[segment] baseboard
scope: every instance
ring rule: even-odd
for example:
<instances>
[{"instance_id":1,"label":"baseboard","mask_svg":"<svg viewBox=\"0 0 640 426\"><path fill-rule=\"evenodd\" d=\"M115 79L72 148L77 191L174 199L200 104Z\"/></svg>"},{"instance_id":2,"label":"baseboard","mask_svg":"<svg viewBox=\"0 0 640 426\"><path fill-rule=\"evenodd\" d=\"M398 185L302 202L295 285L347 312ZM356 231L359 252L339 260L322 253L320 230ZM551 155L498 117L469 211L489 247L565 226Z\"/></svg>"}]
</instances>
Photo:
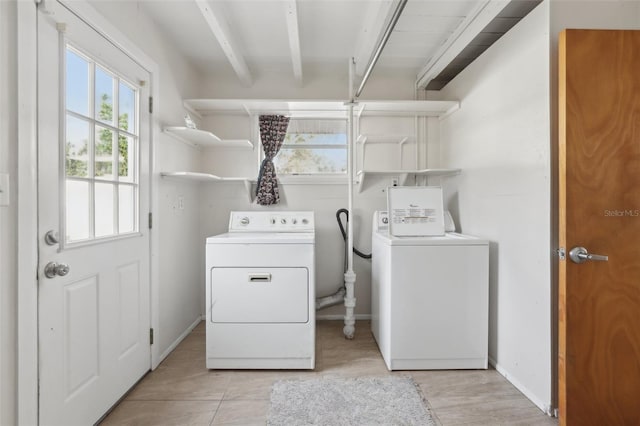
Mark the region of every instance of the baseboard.
<instances>
[{"instance_id":1,"label":"baseboard","mask_svg":"<svg viewBox=\"0 0 640 426\"><path fill-rule=\"evenodd\" d=\"M344 314L326 314L324 315L316 315L316 320L344 320ZM354 316L356 320L369 320L371 319L371 315L369 314L355 314Z\"/></svg>"},{"instance_id":2,"label":"baseboard","mask_svg":"<svg viewBox=\"0 0 640 426\"><path fill-rule=\"evenodd\" d=\"M525 386L520 382L504 368L499 364L491 357L489 357L489 364L494 367L496 371L504 377L514 386L522 393L534 404L541 410L546 414L552 417L554 416L554 411L553 407L549 403L542 401Z\"/></svg>"},{"instance_id":3,"label":"baseboard","mask_svg":"<svg viewBox=\"0 0 640 426\"><path fill-rule=\"evenodd\" d=\"M197 317L195 321L190 325L187 328L164 352L160 355L158 365L181 343L198 324L202 321L202 317Z\"/></svg>"}]
</instances>

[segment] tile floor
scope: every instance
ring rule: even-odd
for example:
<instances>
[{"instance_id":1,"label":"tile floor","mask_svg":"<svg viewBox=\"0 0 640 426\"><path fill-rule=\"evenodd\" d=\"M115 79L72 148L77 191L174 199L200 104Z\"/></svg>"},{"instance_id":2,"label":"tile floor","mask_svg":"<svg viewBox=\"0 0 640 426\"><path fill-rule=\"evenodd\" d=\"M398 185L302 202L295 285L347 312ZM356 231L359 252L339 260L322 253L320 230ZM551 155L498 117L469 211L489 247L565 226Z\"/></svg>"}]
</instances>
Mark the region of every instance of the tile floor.
<instances>
[{"instance_id":1,"label":"tile floor","mask_svg":"<svg viewBox=\"0 0 640 426\"><path fill-rule=\"evenodd\" d=\"M343 338L341 321L319 321L317 326L316 351L316 370L310 371L206 370L205 365L205 331L203 322L166 358L156 370L146 375L101 424L106 425L265 425L267 416L271 383L281 379L324 377L383 376L392 374L411 375L420 386L432 409L432 413L442 425L556 425L557 421L546 416L503 377L494 370L389 372L386 368L370 331L369 321L357 322L355 339L350 341Z\"/></svg>"}]
</instances>

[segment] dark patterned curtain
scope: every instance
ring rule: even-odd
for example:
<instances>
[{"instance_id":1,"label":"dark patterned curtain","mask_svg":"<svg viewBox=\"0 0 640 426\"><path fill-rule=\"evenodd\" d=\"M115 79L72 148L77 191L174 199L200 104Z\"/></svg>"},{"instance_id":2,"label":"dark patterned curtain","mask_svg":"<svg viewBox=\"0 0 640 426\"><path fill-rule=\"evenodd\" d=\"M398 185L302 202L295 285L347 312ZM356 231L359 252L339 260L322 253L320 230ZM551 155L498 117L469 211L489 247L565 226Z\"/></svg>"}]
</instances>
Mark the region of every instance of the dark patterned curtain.
<instances>
[{"instance_id":1,"label":"dark patterned curtain","mask_svg":"<svg viewBox=\"0 0 640 426\"><path fill-rule=\"evenodd\" d=\"M288 117L277 115L261 115L259 118L260 135L265 157L261 165L260 171L257 182L257 189L256 200L259 205L271 205L279 203L279 192L277 179L273 159L279 151L285 138L289 121Z\"/></svg>"}]
</instances>

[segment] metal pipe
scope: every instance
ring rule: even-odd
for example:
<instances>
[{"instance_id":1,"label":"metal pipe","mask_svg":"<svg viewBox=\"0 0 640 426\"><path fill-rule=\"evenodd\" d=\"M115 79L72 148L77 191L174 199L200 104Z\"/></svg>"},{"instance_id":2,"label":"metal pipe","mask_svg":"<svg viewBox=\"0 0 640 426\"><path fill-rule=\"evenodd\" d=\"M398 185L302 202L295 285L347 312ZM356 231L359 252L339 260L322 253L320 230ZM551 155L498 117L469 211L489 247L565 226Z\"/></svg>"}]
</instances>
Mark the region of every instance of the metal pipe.
<instances>
[{"instance_id":1,"label":"metal pipe","mask_svg":"<svg viewBox=\"0 0 640 426\"><path fill-rule=\"evenodd\" d=\"M380 41L374 52L374 53L368 64L359 87L355 94L355 98L359 97L368 79L380 56L406 4L408 0L400 0L387 27L386 28Z\"/></svg>"}]
</instances>

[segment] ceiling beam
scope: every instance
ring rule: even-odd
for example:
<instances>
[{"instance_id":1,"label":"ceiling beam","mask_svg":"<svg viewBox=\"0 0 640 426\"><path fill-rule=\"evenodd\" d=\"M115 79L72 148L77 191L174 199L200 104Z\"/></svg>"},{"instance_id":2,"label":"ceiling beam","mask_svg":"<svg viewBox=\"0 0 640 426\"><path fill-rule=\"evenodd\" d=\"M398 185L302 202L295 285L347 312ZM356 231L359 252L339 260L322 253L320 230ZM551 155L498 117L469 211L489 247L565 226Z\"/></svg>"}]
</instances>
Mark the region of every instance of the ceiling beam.
<instances>
[{"instance_id":1,"label":"ceiling beam","mask_svg":"<svg viewBox=\"0 0 640 426\"><path fill-rule=\"evenodd\" d=\"M286 16L287 28L294 78L299 86L303 86L303 78L302 63L300 43L298 18L297 5L297 0L288 0L285 5L286 9Z\"/></svg>"},{"instance_id":2,"label":"ceiling beam","mask_svg":"<svg viewBox=\"0 0 640 426\"><path fill-rule=\"evenodd\" d=\"M372 56L373 56L378 40L380 40L386 28L386 24L393 10L394 0L384 0L380 1L369 2L369 6L364 19L364 24L359 33L355 57L355 73L360 76L363 75Z\"/></svg>"},{"instance_id":3,"label":"ceiling beam","mask_svg":"<svg viewBox=\"0 0 640 426\"><path fill-rule=\"evenodd\" d=\"M419 90L425 88L461 52L510 2L509 0L485 0L474 9L463 21L441 47L434 56L429 59L418 74L416 81L416 86Z\"/></svg>"},{"instance_id":4,"label":"ceiling beam","mask_svg":"<svg viewBox=\"0 0 640 426\"><path fill-rule=\"evenodd\" d=\"M210 29L221 47L239 79L244 86L251 86L253 82L251 74L237 44L220 8L219 2L210 2L206 0L195 0Z\"/></svg>"}]
</instances>

